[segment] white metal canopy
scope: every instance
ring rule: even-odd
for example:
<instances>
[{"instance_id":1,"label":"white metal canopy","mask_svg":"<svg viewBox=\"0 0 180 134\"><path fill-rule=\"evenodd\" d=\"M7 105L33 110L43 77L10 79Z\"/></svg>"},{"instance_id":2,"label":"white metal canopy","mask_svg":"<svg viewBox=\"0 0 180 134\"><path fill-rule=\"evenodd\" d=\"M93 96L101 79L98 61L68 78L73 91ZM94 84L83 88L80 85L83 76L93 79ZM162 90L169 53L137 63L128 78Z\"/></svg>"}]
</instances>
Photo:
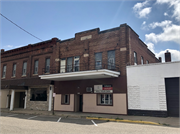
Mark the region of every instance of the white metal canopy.
<instances>
[{"instance_id":1,"label":"white metal canopy","mask_svg":"<svg viewBox=\"0 0 180 134\"><path fill-rule=\"evenodd\" d=\"M120 74L120 72L113 71L105 69L101 69L103 70L99 70L83 71L75 72L61 73L53 74L43 75L39 75L40 78L43 79L57 81L63 81L76 80L91 79L107 78L109 78L118 77Z\"/></svg>"}]
</instances>

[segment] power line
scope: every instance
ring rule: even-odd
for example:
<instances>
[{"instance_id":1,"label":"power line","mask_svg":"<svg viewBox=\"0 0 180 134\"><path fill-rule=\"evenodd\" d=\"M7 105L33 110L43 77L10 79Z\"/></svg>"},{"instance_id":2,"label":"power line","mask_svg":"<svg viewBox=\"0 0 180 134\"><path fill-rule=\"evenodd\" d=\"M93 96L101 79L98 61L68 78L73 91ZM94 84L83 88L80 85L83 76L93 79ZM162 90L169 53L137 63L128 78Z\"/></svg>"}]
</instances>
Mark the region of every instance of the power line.
<instances>
[{"instance_id":1,"label":"power line","mask_svg":"<svg viewBox=\"0 0 180 134\"><path fill-rule=\"evenodd\" d=\"M30 33L19 26L10 20L6 17L0 13L0 15L15 25L27 33L39 40L44 41L39 38Z\"/></svg>"}]
</instances>

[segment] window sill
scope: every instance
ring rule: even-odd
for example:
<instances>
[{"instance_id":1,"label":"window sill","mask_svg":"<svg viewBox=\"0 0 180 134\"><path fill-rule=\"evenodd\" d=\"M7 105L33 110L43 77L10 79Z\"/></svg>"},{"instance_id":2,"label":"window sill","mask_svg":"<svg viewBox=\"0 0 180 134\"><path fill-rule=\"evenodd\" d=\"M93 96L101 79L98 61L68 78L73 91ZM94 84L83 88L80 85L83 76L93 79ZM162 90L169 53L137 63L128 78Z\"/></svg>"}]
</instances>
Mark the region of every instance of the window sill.
<instances>
[{"instance_id":1,"label":"window sill","mask_svg":"<svg viewBox=\"0 0 180 134\"><path fill-rule=\"evenodd\" d=\"M38 76L38 74L33 74L33 76Z\"/></svg>"},{"instance_id":2,"label":"window sill","mask_svg":"<svg viewBox=\"0 0 180 134\"><path fill-rule=\"evenodd\" d=\"M11 78L16 78L16 76L12 76Z\"/></svg>"},{"instance_id":3,"label":"window sill","mask_svg":"<svg viewBox=\"0 0 180 134\"><path fill-rule=\"evenodd\" d=\"M5 77L0 78L3 79L5 79Z\"/></svg>"},{"instance_id":4,"label":"window sill","mask_svg":"<svg viewBox=\"0 0 180 134\"><path fill-rule=\"evenodd\" d=\"M26 77L26 75L22 75L21 77Z\"/></svg>"},{"instance_id":5,"label":"window sill","mask_svg":"<svg viewBox=\"0 0 180 134\"><path fill-rule=\"evenodd\" d=\"M61 103L61 105L70 105L70 103Z\"/></svg>"},{"instance_id":6,"label":"window sill","mask_svg":"<svg viewBox=\"0 0 180 134\"><path fill-rule=\"evenodd\" d=\"M97 106L113 106L113 104L97 104Z\"/></svg>"}]
</instances>

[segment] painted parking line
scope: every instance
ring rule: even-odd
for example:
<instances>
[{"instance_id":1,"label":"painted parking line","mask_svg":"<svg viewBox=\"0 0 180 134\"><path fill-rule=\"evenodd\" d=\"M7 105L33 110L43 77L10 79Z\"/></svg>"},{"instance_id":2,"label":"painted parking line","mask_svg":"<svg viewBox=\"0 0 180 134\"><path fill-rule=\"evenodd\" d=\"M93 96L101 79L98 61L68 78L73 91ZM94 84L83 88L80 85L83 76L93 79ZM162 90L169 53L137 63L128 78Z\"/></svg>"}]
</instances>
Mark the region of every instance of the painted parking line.
<instances>
[{"instance_id":1,"label":"painted parking line","mask_svg":"<svg viewBox=\"0 0 180 134\"><path fill-rule=\"evenodd\" d=\"M7 117L19 115L17 114L14 114L6 116Z\"/></svg>"},{"instance_id":2,"label":"painted parking line","mask_svg":"<svg viewBox=\"0 0 180 134\"><path fill-rule=\"evenodd\" d=\"M36 118L38 116L32 116L34 117L29 117L28 119Z\"/></svg>"},{"instance_id":3,"label":"painted parking line","mask_svg":"<svg viewBox=\"0 0 180 134\"><path fill-rule=\"evenodd\" d=\"M60 122L61 118L61 117L56 121L59 122Z\"/></svg>"},{"instance_id":4,"label":"painted parking line","mask_svg":"<svg viewBox=\"0 0 180 134\"><path fill-rule=\"evenodd\" d=\"M95 126L99 126L92 120L91 121Z\"/></svg>"}]
</instances>

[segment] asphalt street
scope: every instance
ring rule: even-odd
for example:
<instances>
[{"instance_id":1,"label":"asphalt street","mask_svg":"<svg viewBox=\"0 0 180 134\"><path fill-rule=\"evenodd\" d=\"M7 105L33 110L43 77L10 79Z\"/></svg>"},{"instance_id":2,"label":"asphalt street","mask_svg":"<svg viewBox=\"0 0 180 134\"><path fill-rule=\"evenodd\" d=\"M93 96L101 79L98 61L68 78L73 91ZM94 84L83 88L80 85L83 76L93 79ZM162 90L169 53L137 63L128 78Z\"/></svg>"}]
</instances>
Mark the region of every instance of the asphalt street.
<instances>
[{"instance_id":1,"label":"asphalt street","mask_svg":"<svg viewBox=\"0 0 180 134\"><path fill-rule=\"evenodd\" d=\"M0 122L0 133L5 134L13 133L24 134L34 133L41 134L47 133L48 134L52 134L50 133L57 134L67 134L65 133L72 134L102 134L130 134L128 133L139 134L143 133L150 134L179 134L180 132L180 128L176 128L165 126L158 126L139 124L134 124L115 122L110 122L97 120L93 120L74 118L47 116L33 115L23 114L1 113Z\"/></svg>"}]
</instances>

